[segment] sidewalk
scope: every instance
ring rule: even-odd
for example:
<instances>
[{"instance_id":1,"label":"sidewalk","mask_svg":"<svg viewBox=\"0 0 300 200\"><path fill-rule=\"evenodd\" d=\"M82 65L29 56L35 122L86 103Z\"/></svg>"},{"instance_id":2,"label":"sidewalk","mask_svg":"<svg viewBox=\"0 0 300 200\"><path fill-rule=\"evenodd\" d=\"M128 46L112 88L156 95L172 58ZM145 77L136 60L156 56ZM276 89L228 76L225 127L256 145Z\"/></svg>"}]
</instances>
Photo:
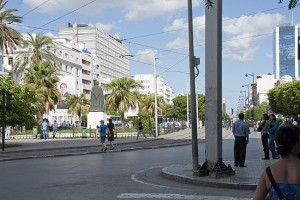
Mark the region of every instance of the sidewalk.
<instances>
[{"instance_id":1,"label":"sidewalk","mask_svg":"<svg viewBox=\"0 0 300 200\"><path fill-rule=\"evenodd\" d=\"M193 168L192 164L178 165L173 165L162 169L162 176L168 179L188 184L211 187L232 189L249 190L255 190L259 180L261 174L265 169L276 161L272 159L268 160L254 159L246 159L247 167L243 168L238 167L234 167L234 161L223 161L228 167L229 163L235 172L235 175L230 177L216 179L208 177L203 177L193 176L192 170ZM229 132L231 131L223 129L223 139L234 139L233 135ZM250 135L250 142L252 138L260 138L260 133L254 132Z\"/></svg>"}]
</instances>

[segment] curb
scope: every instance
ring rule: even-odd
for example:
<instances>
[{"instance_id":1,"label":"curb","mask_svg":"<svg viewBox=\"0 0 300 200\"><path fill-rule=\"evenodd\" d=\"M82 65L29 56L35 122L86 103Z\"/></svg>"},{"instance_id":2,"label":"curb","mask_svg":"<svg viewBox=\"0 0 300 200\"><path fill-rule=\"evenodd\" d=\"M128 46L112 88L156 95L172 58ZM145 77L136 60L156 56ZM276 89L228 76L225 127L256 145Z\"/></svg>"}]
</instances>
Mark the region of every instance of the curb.
<instances>
[{"instance_id":1,"label":"curb","mask_svg":"<svg viewBox=\"0 0 300 200\"><path fill-rule=\"evenodd\" d=\"M50 158L59 157L76 156L93 154L106 153L123 152L137 150L157 149L161 148L165 148L181 146L190 145L191 143L191 141L187 141L189 142L185 142L174 144L169 144L153 146L143 147L132 147L121 149L109 150L105 152L101 151L80 152L72 153L55 154L51 155L52 154L46 155L40 155L42 156L37 155L27 156L17 158L15 157L9 158L5 158L1 159L0 157L0 162L12 161L21 160L33 159ZM138 143L136 142L132 142L131 144L134 143ZM130 144L131 143L124 143L126 144ZM95 147L99 147L99 144L98 146Z\"/></svg>"},{"instance_id":2,"label":"curb","mask_svg":"<svg viewBox=\"0 0 300 200\"><path fill-rule=\"evenodd\" d=\"M233 189L244 190L248 190L255 191L257 186L257 183L243 183L243 177L237 177L225 178L215 179L206 177L202 177L192 176L192 169L191 172L191 177L183 175L181 175L170 172L171 167L181 166L179 165L171 165L173 166L166 167L161 170L161 176L170 180L182 183L200 186L203 186L217 188ZM240 179L235 181L237 182L230 182L230 180L235 180L233 179ZM245 177L244 177L244 179L250 179Z\"/></svg>"},{"instance_id":3,"label":"curb","mask_svg":"<svg viewBox=\"0 0 300 200\"><path fill-rule=\"evenodd\" d=\"M84 148L88 148L99 147L100 144L99 142L99 145L85 145L77 146L65 147L41 148L33 149L21 150L15 149L17 150L12 150L8 151L0 152L0 155L3 154L15 153L26 152L45 151L50 150L56 150L71 149ZM157 139L152 139L136 141L124 142L117 143L117 145L119 145L141 143L152 141L159 141L165 139L163 138L155 138Z\"/></svg>"}]
</instances>

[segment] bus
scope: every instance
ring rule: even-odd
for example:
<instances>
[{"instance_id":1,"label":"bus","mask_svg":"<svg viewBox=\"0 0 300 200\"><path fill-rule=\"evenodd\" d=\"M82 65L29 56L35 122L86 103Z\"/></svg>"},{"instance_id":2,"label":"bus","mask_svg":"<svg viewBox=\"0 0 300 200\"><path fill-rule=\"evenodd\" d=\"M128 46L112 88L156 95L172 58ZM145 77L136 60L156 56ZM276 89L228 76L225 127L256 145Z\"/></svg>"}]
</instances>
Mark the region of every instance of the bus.
<instances>
[{"instance_id":1,"label":"bus","mask_svg":"<svg viewBox=\"0 0 300 200\"><path fill-rule=\"evenodd\" d=\"M122 127L122 123L121 116L109 115L107 115L107 120L111 119L115 126L116 127Z\"/></svg>"}]
</instances>

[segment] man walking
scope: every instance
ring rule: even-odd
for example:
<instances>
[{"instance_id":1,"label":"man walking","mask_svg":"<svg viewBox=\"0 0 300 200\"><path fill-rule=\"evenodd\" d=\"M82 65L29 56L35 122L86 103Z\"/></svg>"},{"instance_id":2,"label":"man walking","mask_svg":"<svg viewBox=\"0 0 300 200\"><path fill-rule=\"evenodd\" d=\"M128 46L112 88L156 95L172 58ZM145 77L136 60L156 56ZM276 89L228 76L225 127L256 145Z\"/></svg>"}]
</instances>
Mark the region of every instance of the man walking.
<instances>
[{"instance_id":1,"label":"man walking","mask_svg":"<svg viewBox=\"0 0 300 200\"><path fill-rule=\"evenodd\" d=\"M147 138L144 133L143 130L143 126L141 121L139 121L138 130L136 140L138 140L139 135L142 134L143 134L144 137Z\"/></svg>"},{"instance_id":2,"label":"man walking","mask_svg":"<svg viewBox=\"0 0 300 200\"><path fill-rule=\"evenodd\" d=\"M249 136L250 132L248 124L244 121L244 115L245 114L241 113L239 115L239 120L234 123L232 129L235 139L234 146L234 156L235 166L243 167L247 167L245 164L246 153L246 149L247 145L249 142Z\"/></svg>"},{"instance_id":3,"label":"man walking","mask_svg":"<svg viewBox=\"0 0 300 200\"><path fill-rule=\"evenodd\" d=\"M54 139L58 130L58 122L57 124L56 120L54 120L53 127L53 136L52 134L53 138Z\"/></svg>"},{"instance_id":4,"label":"man walking","mask_svg":"<svg viewBox=\"0 0 300 200\"><path fill-rule=\"evenodd\" d=\"M48 124L46 120L47 119L44 119L41 125L42 127L42 131L43 139L46 139L44 140L48 139L48 135L47 130L48 126L47 128Z\"/></svg>"}]
</instances>

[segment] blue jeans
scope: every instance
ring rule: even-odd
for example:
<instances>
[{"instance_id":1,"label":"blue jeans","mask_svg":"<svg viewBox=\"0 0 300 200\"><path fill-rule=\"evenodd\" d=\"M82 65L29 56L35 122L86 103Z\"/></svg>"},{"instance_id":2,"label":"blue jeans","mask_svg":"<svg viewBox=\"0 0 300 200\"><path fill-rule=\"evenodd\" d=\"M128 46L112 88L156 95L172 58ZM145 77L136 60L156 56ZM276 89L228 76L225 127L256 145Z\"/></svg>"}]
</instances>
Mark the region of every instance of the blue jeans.
<instances>
[{"instance_id":1,"label":"blue jeans","mask_svg":"<svg viewBox=\"0 0 300 200\"><path fill-rule=\"evenodd\" d=\"M47 130L42 130L43 138L43 139L47 140L45 139L48 139L48 135Z\"/></svg>"},{"instance_id":2,"label":"blue jeans","mask_svg":"<svg viewBox=\"0 0 300 200\"><path fill-rule=\"evenodd\" d=\"M144 137L147 138L143 132L143 130L138 130L136 139L138 139L139 135L142 134L143 134Z\"/></svg>"},{"instance_id":3,"label":"blue jeans","mask_svg":"<svg viewBox=\"0 0 300 200\"><path fill-rule=\"evenodd\" d=\"M272 154L272 158L279 156L278 155L276 151L275 150L275 141L274 143L275 138L275 134L269 134L269 150L270 150Z\"/></svg>"}]
</instances>

